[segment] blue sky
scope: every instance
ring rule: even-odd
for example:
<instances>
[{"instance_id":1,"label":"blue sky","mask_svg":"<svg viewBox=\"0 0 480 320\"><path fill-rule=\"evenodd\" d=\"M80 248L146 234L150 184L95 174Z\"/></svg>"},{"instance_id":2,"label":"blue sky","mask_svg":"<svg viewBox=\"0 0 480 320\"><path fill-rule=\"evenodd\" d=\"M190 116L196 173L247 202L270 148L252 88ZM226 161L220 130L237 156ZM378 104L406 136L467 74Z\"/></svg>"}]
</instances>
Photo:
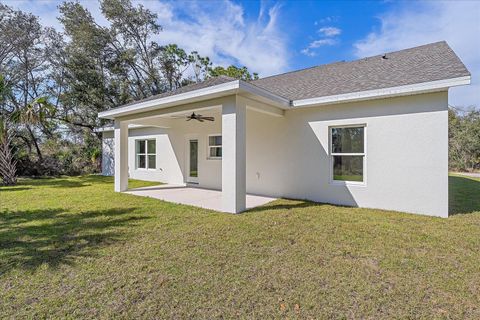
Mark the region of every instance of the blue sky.
<instances>
[{"instance_id":1,"label":"blue sky","mask_svg":"<svg viewBox=\"0 0 480 320\"><path fill-rule=\"evenodd\" d=\"M387 2L372 1L364 2L332 1L296 1L286 2L278 2L279 8L279 28L288 35L289 45L293 50L289 50L289 62L288 69L298 69L321 64L343 60L351 60L357 58L352 44L359 39L361 39L379 25L379 20L377 16L388 10L391 5ZM261 9L262 3L254 1L243 2L247 18L255 19L256 15ZM269 4L273 6L276 2L264 2L263 5Z\"/></svg>"},{"instance_id":2,"label":"blue sky","mask_svg":"<svg viewBox=\"0 0 480 320\"><path fill-rule=\"evenodd\" d=\"M155 40L163 44L176 43L187 50L198 50L200 54L209 56L216 64L225 65L234 64L247 67L265 76L341 60L350 60L442 40L446 40L468 67L472 75L472 86L451 89L449 103L458 106L480 105L480 5L480 1L269 1L241 1L237 0L207 1L178 1L140 0L133 3L141 4L157 13L164 30ZM56 17L58 13L56 6L61 2L52 0L46 1L17 0L3 2L39 16L44 24L61 29ZM100 24L109 24L101 15L97 0L81 0L82 4L90 10Z\"/></svg>"}]
</instances>

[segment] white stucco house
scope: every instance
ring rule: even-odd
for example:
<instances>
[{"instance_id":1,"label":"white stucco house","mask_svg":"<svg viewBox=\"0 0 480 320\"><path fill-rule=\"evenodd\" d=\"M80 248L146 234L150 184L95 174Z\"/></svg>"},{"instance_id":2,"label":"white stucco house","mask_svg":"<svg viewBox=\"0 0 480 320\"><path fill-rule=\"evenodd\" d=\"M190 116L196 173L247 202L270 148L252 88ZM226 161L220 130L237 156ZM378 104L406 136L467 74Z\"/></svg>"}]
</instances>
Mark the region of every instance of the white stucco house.
<instances>
[{"instance_id":1,"label":"white stucco house","mask_svg":"<svg viewBox=\"0 0 480 320\"><path fill-rule=\"evenodd\" d=\"M246 210L246 194L301 199L343 205L385 209L444 217L448 217L448 91L449 87L470 84L470 73L445 41L348 62L337 62L247 82L226 77L214 78L100 113L98 117L114 120L114 128L103 128L103 174L115 176L115 191L122 192L127 190L128 177L179 185L187 184L202 188L221 190L222 211L236 213Z\"/></svg>"}]
</instances>

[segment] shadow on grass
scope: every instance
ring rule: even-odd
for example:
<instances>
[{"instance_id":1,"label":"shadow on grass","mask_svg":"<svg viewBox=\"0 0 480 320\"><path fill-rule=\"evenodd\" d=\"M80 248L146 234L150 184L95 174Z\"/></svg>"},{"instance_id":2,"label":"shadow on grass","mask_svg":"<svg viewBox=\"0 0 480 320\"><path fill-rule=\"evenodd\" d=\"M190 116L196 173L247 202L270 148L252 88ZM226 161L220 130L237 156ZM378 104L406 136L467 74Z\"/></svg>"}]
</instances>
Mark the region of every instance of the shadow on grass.
<instances>
[{"instance_id":1,"label":"shadow on grass","mask_svg":"<svg viewBox=\"0 0 480 320\"><path fill-rule=\"evenodd\" d=\"M54 268L58 267L63 264L74 264L76 258L84 256L93 256L98 249L124 239L124 234L127 229L122 227L132 226L148 217L129 214L136 210L133 208L101 210L78 213L70 213L62 209L53 208L44 210L6 211L0 212L0 275L14 268L35 269L44 264Z\"/></svg>"},{"instance_id":2,"label":"shadow on grass","mask_svg":"<svg viewBox=\"0 0 480 320\"><path fill-rule=\"evenodd\" d=\"M39 187L60 188L76 188L90 186L92 185L90 183L86 183L85 179L64 178L60 177L37 177L26 180L22 179L18 182L18 186L27 187L33 186L34 187Z\"/></svg>"},{"instance_id":3,"label":"shadow on grass","mask_svg":"<svg viewBox=\"0 0 480 320\"><path fill-rule=\"evenodd\" d=\"M95 174L89 174L91 175L86 175L78 177L82 180L82 181L96 183L113 183L114 179L114 177L112 176L106 176Z\"/></svg>"},{"instance_id":4,"label":"shadow on grass","mask_svg":"<svg viewBox=\"0 0 480 320\"><path fill-rule=\"evenodd\" d=\"M318 207L323 206L326 204L302 200L284 199L280 199L267 204L249 209L244 212L246 214L250 213L267 211L278 210L282 210L282 211L286 210L303 208L312 207ZM290 203L277 203L283 200L288 200Z\"/></svg>"},{"instance_id":5,"label":"shadow on grass","mask_svg":"<svg viewBox=\"0 0 480 320\"><path fill-rule=\"evenodd\" d=\"M454 176L449 176L449 214L451 215L471 213L476 211L480 212L480 181L475 180L471 178L466 177Z\"/></svg>"},{"instance_id":6,"label":"shadow on grass","mask_svg":"<svg viewBox=\"0 0 480 320\"><path fill-rule=\"evenodd\" d=\"M85 183L82 178L82 181L78 180L74 180L65 178L59 178L45 179L41 178L43 179L36 179L31 181L34 181L36 186L45 186L59 188L77 188L82 187L89 186L92 184L86 183Z\"/></svg>"},{"instance_id":7,"label":"shadow on grass","mask_svg":"<svg viewBox=\"0 0 480 320\"><path fill-rule=\"evenodd\" d=\"M0 186L0 193L3 192L21 191L29 190L32 188L28 187L12 187Z\"/></svg>"}]
</instances>

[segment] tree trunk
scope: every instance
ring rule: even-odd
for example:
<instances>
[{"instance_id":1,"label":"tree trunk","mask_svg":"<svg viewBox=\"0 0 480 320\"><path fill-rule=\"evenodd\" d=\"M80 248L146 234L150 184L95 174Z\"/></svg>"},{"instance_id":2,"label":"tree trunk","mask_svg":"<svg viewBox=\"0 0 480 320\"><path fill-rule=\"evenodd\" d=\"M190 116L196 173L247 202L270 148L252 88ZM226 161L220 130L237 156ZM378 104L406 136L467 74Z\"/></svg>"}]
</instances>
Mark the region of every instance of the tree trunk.
<instances>
[{"instance_id":1,"label":"tree trunk","mask_svg":"<svg viewBox=\"0 0 480 320\"><path fill-rule=\"evenodd\" d=\"M8 129L4 127L4 130L0 134L2 135L0 138L0 177L4 185L14 185L17 183L16 170L16 161L13 156L13 153L11 147L11 135Z\"/></svg>"},{"instance_id":2,"label":"tree trunk","mask_svg":"<svg viewBox=\"0 0 480 320\"><path fill-rule=\"evenodd\" d=\"M36 138L33 132L30 127L30 126L27 125L27 129L30 135L35 147L39 161L43 161L43 159L42 154L40 149Z\"/></svg>"}]
</instances>

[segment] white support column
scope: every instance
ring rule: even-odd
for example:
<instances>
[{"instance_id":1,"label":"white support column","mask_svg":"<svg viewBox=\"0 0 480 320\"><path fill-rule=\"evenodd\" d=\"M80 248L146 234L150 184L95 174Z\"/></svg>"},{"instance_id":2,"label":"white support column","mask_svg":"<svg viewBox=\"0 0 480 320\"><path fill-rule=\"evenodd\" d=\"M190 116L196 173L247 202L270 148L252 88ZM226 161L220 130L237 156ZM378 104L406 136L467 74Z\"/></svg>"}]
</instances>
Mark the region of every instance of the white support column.
<instances>
[{"instance_id":1,"label":"white support column","mask_svg":"<svg viewBox=\"0 0 480 320\"><path fill-rule=\"evenodd\" d=\"M233 213L238 213L244 211L246 207L246 105L239 97L234 96L222 105L222 201L223 211Z\"/></svg>"},{"instance_id":2,"label":"white support column","mask_svg":"<svg viewBox=\"0 0 480 320\"><path fill-rule=\"evenodd\" d=\"M120 192L128 190L128 124L124 121L115 120L114 131L114 163L115 167L114 178L114 192Z\"/></svg>"}]
</instances>

